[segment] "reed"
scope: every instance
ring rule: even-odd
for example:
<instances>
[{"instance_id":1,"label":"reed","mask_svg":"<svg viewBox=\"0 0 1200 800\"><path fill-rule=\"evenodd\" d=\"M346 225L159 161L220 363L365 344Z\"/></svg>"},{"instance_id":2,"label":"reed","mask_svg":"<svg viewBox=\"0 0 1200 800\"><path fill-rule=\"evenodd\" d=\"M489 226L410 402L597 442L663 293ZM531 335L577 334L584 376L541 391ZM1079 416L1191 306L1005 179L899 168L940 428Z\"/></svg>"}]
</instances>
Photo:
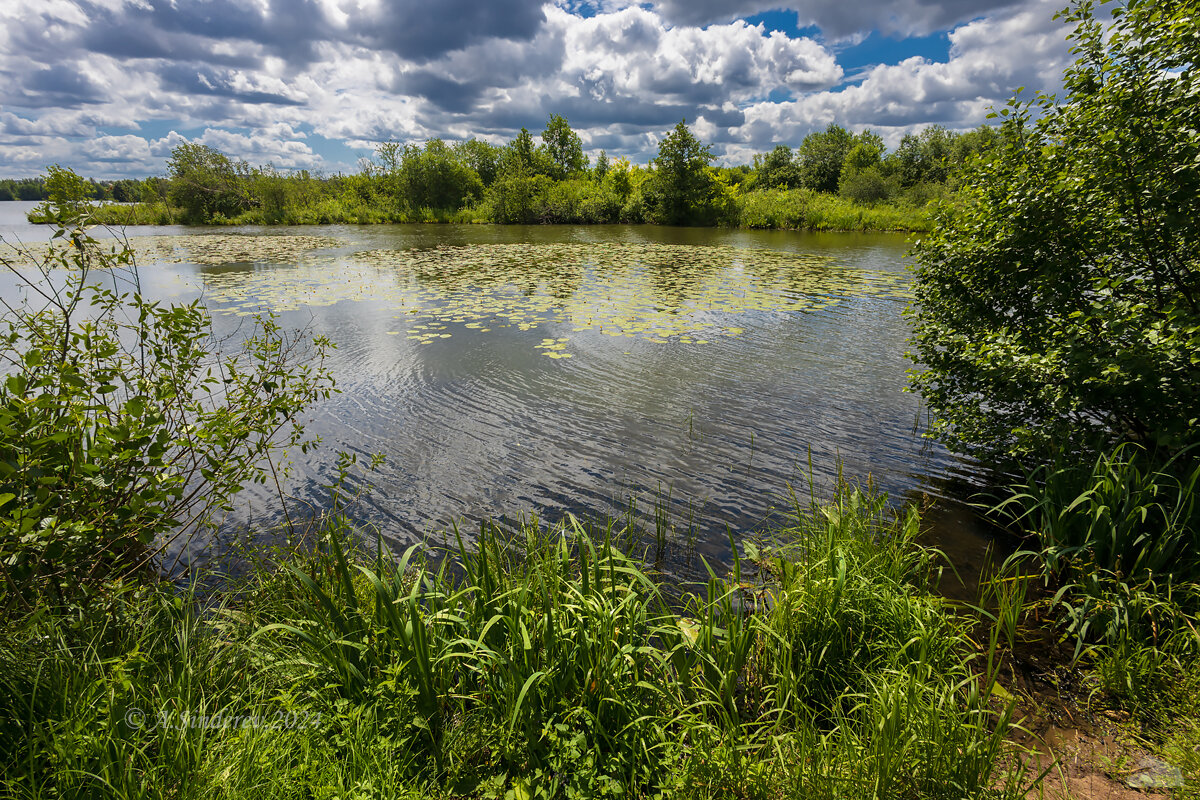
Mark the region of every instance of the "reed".
<instances>
[{"instance_id":1,"label":"reed","mask_svg":"<svg viewBox=\"0 0 1200 800\"><path fill-rule=\"evenodd\" d=\"M1016 797L1025 787L997 773L1008 716L995 708L988 683L975 679L963 618L929 593L931 555L916 545L917 513L894 514L882 496L844 485L831 504L797 508L796 518L725 569L706 563L706 580L682 590L667 585L626 548L619 528L590 528L571 518L555 528L528 524L514 535L484 524L471 544L458 535L444 552L414 545L397 558L359 545L343 518L328 519L314 547L266 560L248 580L202 608L193 594L157 589L117 592L105 613L69 619L36 613L7 624L0 647L0 764L11 794L18 797L415 796L527 797L620 796ZM134 729L131 711L284 720L289 724Z\"/></svg>"}]
</instances>

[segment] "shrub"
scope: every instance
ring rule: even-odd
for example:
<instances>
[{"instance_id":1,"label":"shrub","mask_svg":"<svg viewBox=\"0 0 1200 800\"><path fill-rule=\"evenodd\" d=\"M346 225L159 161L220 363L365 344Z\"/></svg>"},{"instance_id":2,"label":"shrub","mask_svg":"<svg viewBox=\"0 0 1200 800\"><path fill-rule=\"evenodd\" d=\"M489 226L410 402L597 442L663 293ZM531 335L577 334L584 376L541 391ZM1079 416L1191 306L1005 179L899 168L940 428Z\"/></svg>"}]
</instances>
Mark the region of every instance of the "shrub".
<instances>
[{"instance_id":1,"label":"shrub","mask_svg":"<svg viewBox=\"0 0 1200 800\"><path fill-rule=\"evenodd\" d=\"M915 359L925 366L912 380L936 418L936 431L954 448L999 463L1048 461L1056 450L1097 452L1127 439L1168 454L1197 440L1200 399L1200 132L1200 75L1195 68L1200 20L1186 4L1131 3L1115 10L1111 28L1091 18L1092 3L1080 3L1069 13L1078 60L1065 73L1063 100L1048 96L1008 105L997 140L965 178L955 205L940 208L933 233L916 243L916 302L913 309Z\"/></svg>"},{"instance_id":2,"label":"shrub","mask_svg":"<svg viewBox=\"0 0 1200 800\"><path fill-rule=\"evenodd\" d=\"M9 309L0 321L0 356L8 366L0 390L0 433L4 445L0 468L0 605L29 602L41 594L58 602L73 602L108 580L139 571L152 572L154 559L169 540L196 530L216 508L225 508L246 481L265 482L276 451L305 442L298 414L307 404L329 395L334 383L321 364L328 341L284 333L270 316L259 317L255 328L233 352L216 353L208 314L199 304L165 305L142 298L131 248L96 242L81 225L60 230L44 252L13 248L0 255L0 263L16 275L32 301ZM307 361L310 346L317 360Z\"/></svg>"}]
</instances>

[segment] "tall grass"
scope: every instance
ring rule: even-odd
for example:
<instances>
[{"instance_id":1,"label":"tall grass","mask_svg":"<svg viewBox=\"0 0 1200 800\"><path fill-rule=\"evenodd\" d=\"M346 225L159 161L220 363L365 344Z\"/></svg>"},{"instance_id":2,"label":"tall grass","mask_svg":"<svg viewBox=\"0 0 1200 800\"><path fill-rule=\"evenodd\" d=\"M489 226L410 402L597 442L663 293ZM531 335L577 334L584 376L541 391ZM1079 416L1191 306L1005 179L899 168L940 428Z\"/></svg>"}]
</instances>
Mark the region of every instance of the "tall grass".
<instances>
[{"instance_id":1,"label":"tall grass","mask_svg":"<svg viewBox=\"0 0 1200 800\"><path fill-rule=\"evenodd\" d=\"M802 189L772 189L752 191L738 198L739 209L736 226L748 228L769 228L824 231L928 231L930 224L929 216L924 208L901 204L862 205L839 196Z\"/></svg>"},{"instance_id":2,"label":"tall grass","mask_svg":"<svg viewBox=\"0 0 1200 800\"><path fill-rule=\"evenodd\" d=\"M102 613L69 619L36 613L6 624L0 648L0 769L11 795L22 797L410 796L529 797L665 796L678 797L1003 797L1021 794L1020 779L1003 780L997 766L1009 720L990 698L990 680L976 676L962 620L926 591L930 557L915 545L917 514L893 515L882 497L844 486L830 505L799 507L793 524L733 564L678 595L621 546L619 530L590 530L572 520L548 530L530 525L515 539L485 525L472 545L460 540L445 554L410 548L399 559L356 547L344 523L331 519L314 550L289 555L202 613L194 597L158 589L119 593ZM185 715L258 718L255 724L193 726L177 724ZM132 709L174 724L137 727Z\"/></svg>"},{"instance_id":3,"label":"tall grass","mask_svg":"<svg viewBox=\"0 0 1200 800\"><path fill-rule=\"evenodd\" d=\"M1034 546L1028 553L1058 590L1054 600L1065 612L1069 628L1079 642L1100 641L1116 644L1130 638L1153 644L1168 638L1171 631L1188 623L1188 616L1200 610L1200 468L1195 447L1183 450L1163 462L1156 462L1141 448L1128 442L1084 465L1047 464L1032 471L993 512L1027 534Z\"/></svg>"},{"instance_id":4,"label":"tall grass","mask_svg":"<svg viewBox=\"0 0 1200 800\"><path fill-rule=\"evenodd\" d=\"M730 215L719 223L736 227L826 231L927 231L930 223L925 208L905 203L862 205L840 196L801 189L789 190L757 190L738 197ZM216 216L205 223L215 225L287 225L505 222L504 215L488 204L458 209L405 209L386 197L363 198L351 193L312 196L303 202L290 202L279 208L257 207L233 217ZM527 217L533 222L567 224L608 224L623 221L644 221L642 212L623 213L619 197L587 180L569 180L554 183L535 199ZM102 204L91 212L97 224L118 225L163 225L188 223L184 211L161 202L133 204ZM32 222L44 222L48 219L31 217Z\"/></svg>"}]
</instances>

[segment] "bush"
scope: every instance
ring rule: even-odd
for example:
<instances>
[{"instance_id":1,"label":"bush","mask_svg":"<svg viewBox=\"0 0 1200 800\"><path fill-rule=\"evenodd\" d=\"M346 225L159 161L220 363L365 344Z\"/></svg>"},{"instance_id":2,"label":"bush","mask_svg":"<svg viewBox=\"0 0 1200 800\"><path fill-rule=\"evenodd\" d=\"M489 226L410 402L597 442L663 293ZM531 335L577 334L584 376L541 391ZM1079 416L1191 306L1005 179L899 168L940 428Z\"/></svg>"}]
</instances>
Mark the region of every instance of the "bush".
<instances>
[{"instance_id":1,"label":"bush","mask_svg":"<svg viewBox=\"0 0 1200 800\"><path fill-rule=\"evenodd\" d=\"M873 166L860 169L844 168L840 180L840 194L848 199L861 204L874 205L891 199L899 193L898 180L884 176L878 167Z\"/></svg>"},{"instance_id":2,"label":"bush","mask_svg":"<svg viewBox=\"0 0 1200 800\"><path fill-rule=\"evenodd\" d=\"M59 231L44 253L19 248L0 255L0 264L13 272L40 306L30 303L9 309L0 322L0 355L8 365L0 391L0 432L4 444L0 470L0 606L35 602L39 596L61 604L83 599L104 582L136 572L154 574L155 557L170 540L195 530L249 481L265 481L275 452L304 442L299 414L309 403L329 395L334 383L321 364L328 342L319 337L310 343L317 360L310 363L304 340L281 330L271 317L260 317L254 330L233 353L215 353L208 313L197 303L166 306L141 297L131 248L102 245L80 226Z\"/></svg>"},{"instance_id":3,"label":"bush","mask_svg":"<svg viewBox=\"0 0 1200 800\"><path fill-rule=\"evenodd\" d=\"M1072 36L1079 59L1065 74L1063 101L1047 96L1008 105L998 138L965 179L955 204L940 207L934 232L915 246L914 358L925 367L913 379L936 419L935 430L954 448L999 464L1046 462L1057 452L1098 452L1127 439L1168 455L1198 440L1200 397L1200 132L1200 73L1196 69L1200 20L1186 4L1132 3L1116 10L1111 29L1091 18L1091 3L1079 3L1067 18L1077 24Z\"/></svg>"}]
</instances>

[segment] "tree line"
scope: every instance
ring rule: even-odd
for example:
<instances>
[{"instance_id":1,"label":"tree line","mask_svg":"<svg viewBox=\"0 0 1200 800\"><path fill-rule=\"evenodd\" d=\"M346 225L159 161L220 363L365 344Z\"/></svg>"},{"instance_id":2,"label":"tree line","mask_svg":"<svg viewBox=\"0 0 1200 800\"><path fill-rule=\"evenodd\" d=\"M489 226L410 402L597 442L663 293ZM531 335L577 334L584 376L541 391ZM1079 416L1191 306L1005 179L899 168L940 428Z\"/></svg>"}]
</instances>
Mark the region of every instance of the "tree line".
<instances>
[{"instance_id":1,"label":"tree line","mask_svg":"<svg viewBox=\"0 0 1200 800\"><path fill-rule=\"evenodd\" d=\"M163 178L149 178L144 180L132 179L104 180L87 179L87 197L94 200L124 203L134 203L154 194L154 190L148 190L147 186L162 182ZM51 199L44 175L32 178L10 179L0 179L0 201L43 201Z\"/></svg>"},{"instance_id":2,"label":"tree line","mask_svg":"<svg viewBox=\"0 0 1200 800\"><path fill-rule=\"evenodd\" d=\"M937 126L904 137L896 151L888 152L881 137L869 130L855 134L836 124L805 137L795 149L783 144L754 157L752 165L714 167L714 153L682 121L663 137L656 155L644 166L600 152L593 162L584 154L582 140L564 117L552 114L539 137L524 128L505 146L473 138L453 143L436 138L420 143L383 142L356 174L315 175L305 170L285 172L268 165L255 167L201 143L184 143L172 150L165 177L91 184L92 197L140 204L138 209L111 209L103 221L128 223L251 224L299 224L444 221L514 223L651 223L681 225L742 225L750 227L920 227L926 204L952 190L965 162L995 141L994 130L986 126L962 135Z\"/></svg>"}]
</instances>

